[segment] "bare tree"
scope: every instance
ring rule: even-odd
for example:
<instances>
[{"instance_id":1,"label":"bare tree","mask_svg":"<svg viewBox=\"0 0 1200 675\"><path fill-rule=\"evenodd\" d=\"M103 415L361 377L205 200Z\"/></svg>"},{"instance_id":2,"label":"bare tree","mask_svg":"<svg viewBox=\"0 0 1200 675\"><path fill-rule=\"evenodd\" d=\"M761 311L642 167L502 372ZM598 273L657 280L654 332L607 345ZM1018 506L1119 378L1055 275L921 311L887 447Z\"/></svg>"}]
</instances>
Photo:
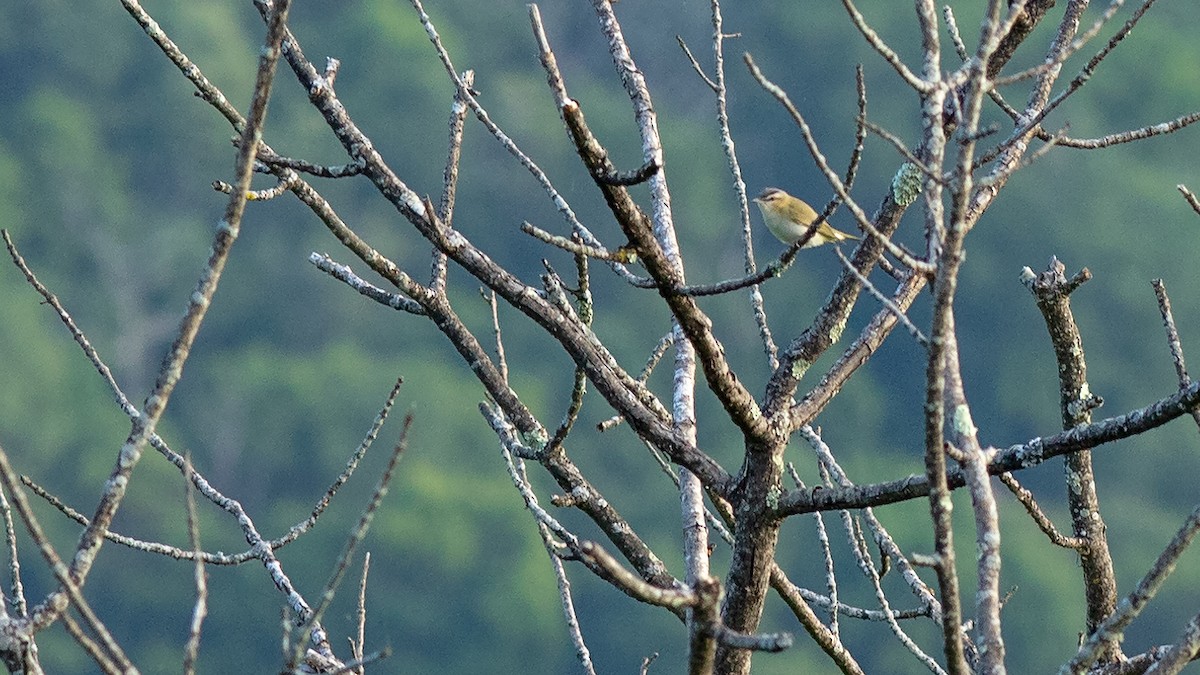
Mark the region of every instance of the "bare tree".
<instances>
[{"instance_id":1,"label":"bare tree","mask_svg":"<svg viewBox=\"0 0 1200 675\"><path fill-rule=\"evenodd\" d=\"M380 152L337 93L338 61L313 64L287 26L288 1L255 0L268 32L250 113L244 117L134 0L122 0L127 12L239 136L236 180L216 185L231 196L213 252L154 391L140 410L129 403L67 313L8 245L14 259L67 325L106 379L134 426L69 565L42 546L62 588L29 610L22 601L0 634L10 671L38 672L34 636L74 607L90 628L71 632L108 673L134 669L79 594L146 443L168 456L197 491L248 523L184 458L168 449L155 432L210 302L248 202L295 196L345 247L341 254L311 254L312 264L372 301L431 323L449 342L484 390L480 412L497 435L510 476L542 537L581 670L595 672L568 578L572 570L595 575L631 598L672 612L687 626L689 673L747 673L754 653L817 648L845 674L864 670L840 635L843 620L874 622L933 673L1005 672L997 484L1010 490L1053 545L1078 552L1086 612L1079 622L1086 636L1061 672L1179 672L1200 650L1199 614L1171 642L1136 655L1122 652L1122 631L1140 615L1200 526L1200 509L1190 515L1137 587L1121 598L1091 466L1091 449L1156 428L1188 413L1200 424L1200 386L1189 379L1164 285L1156 286L1180 386L1146 407L1096 421L1080 333L1071 314L1070 294L1091 276L1086 269L1068 279L1062 262L1022 276L1045 320L1058 366L1063 431L1000 448L982 444L965 392L954 309L968 235L1017 171L1058 147L1098 149L1180 130L1200 118L1200 113L1088 140L1045 127L1046 120L1087 82L1154 4L1146 0L1116 29L1117 0L1086 26L1087 0L1070 0L1055 14L1053 0L990 0L977 37L960 34L951 9L917 0L920 65L910 64L885 42L850 0L843 0L849 22L917 98L921 123L918 138L909 142L867 117L868 90L859 71L856 133L843 173L832 166L799 108L748 53L742 59L767 98L786 110L835 197L805 235L771 262L755 260L748 194L730 128L723 14L719 0L711 2L711 67L705 67L681 38L680 47L714 97L716 123L742 225L745 276L716 283L689 283L674 221L667 158L649 88L611 0L590 3L636 120L643 163L631 169L619 167L586 122L536 5L529 5L531 29L551 96L574 148L620 230L619 237L587 227L546 172L510 138L479 100L470 70L460 71L420 0L410 1L454 87L442 192L434 198L416 193ZM915 341L924 357L924 474L856 484L813 422L888 339ZM535 286L529 270L508 269L456 227L455 208L464 126L472 115L539 184L564 220L557 233L524 223L522 231L542 244L548 259L572 261L569 274L546 261ZM664 488L679 490L683 570L673 571L619 510L626 495L601 492L571 457L577 435L627 424L665 473ZM760 288L785 274L811 236L840 207L850 212L863 237L852 251L834 250L843 267L820 310L800 334L777 340ZM406 269L373 247L310 182L313 178L366 179L430 250L431 271ZM277 154L261 133L279 56L346 152L348 162L333 167ZM541 420L512 384L509 367L537 369L538 364L508 363L503 338L509 313L537 327L575 366L561 421ZM590 291L597 274L617 276L632 294L654 293L673 323L644 364L623 362L592 328L604 306ZM319 620L328 599L310 605L292 587L271 552L280 545L243 525L251 549L241 560L259 559L286 597L301 638L287 668L336 673L365 662L361 632L351 659L337 659ZM771 374L761 393L746 388L717 336L748 330L749 323L721 325L700 306L702 297L743 291ZM827 585L821 592L801 587L776 560L780 529L789 518L814 514ZM1062 455L1072 531L1061 533L1015 474ZM904 552L877 515L878 507L927 498L932 551ZM720 404L719 423L734 428L742 442L740 467L722 466L697 430L697 394L703 389ZM875 594L873 607L852 606L838 599L848 572L837 572L825 513L839 518L858 571ZM895 148L894 178L884 194L863 194L854 184L869 133ZM970 536L953 526L951 495L965 488L974 518L976 588L963 588L955 538ZM473 332L450 299L454 285L482 286L493 317L490 336ZM528 474L532 463L558 486L551 505L583 514L603 539L589 540L545 507ZM809 373L817 359L838 343L859 303L880 308L824 374ZM1013 72L1009 62L1041 23L1053 23L1053 39L1034 67ZM809 640L759 629L770 596L782 599ZM32 532L37 527L10 459L0 454L4 490ZM785 454L793 438L810 447L821 485L805 485ZM908 210L924 219L924 247L912 251L891 240ZM611 409L612 417L595 431L575 426L591 390ZM652 387L649 374L671 353L670 388ZM910 636L915 622L932 622L941 633L935 645ZM925 290L930 321L923 326L906 315ZM1091 48L1096 54L1064 84L1066 62ZM170 552L201 564L222 562L193 543L193 550ZM708 556L718 546L728 547L729 568L713 570ZM388 285L371 283L341 258L352 256ZM249 191L253 171L274 176L275 188ZM190 661L195 661L205 594L200 591ZM1010 123L988 126L981 122L987 109L1001 110ZM382 485L347 551L360 539L383 492ZM902 579L903 594L881 579L891 571ZM1001 86L1025 96L1019 105L1000 95ZM958 60L942 52L945 31ZM649 196L638 200L630 188L643 185Z\"/></svg>"}]
</instances>

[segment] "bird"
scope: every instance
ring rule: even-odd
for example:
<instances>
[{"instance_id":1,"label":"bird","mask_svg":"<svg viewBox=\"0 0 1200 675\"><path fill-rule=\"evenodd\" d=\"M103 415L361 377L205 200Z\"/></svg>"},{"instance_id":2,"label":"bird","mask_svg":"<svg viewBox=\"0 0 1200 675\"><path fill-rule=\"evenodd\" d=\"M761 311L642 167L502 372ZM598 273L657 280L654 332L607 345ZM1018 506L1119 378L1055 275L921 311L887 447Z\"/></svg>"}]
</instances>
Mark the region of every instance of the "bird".
<instances>
[{"instance_id":1,"label":"bird","mask_svg":"<svg viewBox=\"0 0 1200 675\"><path fill-rule=\"evenodd\" d=\"M787 193L779 188L767 187L753 200L760 209L765 223L772 234L783 243L790 246L803 238L819 215L808 203ZM821 222L811 236L800 248L811 248L834 242L859 239L859 237L837 230L826 222Z\"/></svg>"}]
</instances>

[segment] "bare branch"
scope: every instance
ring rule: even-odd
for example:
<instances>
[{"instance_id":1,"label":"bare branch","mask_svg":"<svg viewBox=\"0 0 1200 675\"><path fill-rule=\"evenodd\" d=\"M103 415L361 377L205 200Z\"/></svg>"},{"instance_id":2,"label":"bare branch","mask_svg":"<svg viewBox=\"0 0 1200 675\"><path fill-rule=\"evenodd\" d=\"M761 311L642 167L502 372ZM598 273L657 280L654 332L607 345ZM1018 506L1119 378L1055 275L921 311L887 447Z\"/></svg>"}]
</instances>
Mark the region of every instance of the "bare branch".
<instances>
[{"instance_id":1,"label":"bare branch","mask_svg":"<svg viewBox=\"0 0 1200 675\"><path fill-rule=\"evenodd\" d=\"M575 240L552 234L525 221L521 227L521 231L550 245L571 253L602 260L627 264L635 262L637 258L636 253L626 247L622 247L611 251L601 246L591 246Z\"/></svg>"},{"instance_id":2,"label":"bare branch","mask_svg":"<svg viewBox=\"0 0 1200 675\"><path fill-rule=\"evenodd\" d=\"M1188 203L1197 214L1200 214L1200 199L1183 184L1180 184L1176 186Z\"/></svg>"},{"instance_id":3,"label":"bare branch","mask_svg":"<svg viewBox=\"0 0 1200 675\"><path fill-rule=\"evenodd\" d=\"M304 173L323 178L342 178L360 175L364 166L360 162L354 162L337 166L328 166L315 164L304 160L281 156L269 148L260 144L258 151L257 160L268 166L277 169L288 169L300 173Z\"/></svg>"},{"instance_id":4,"label":"bare branch","mask_svg":"<svg viewBox=\"0 0 1200 675\"><path fill-rule=\"evenodd\" d=\"M359 587L356 616L357 622L357 628L356 639L351 639L352 653L353 659L359 662L359 666L353 671L360 675L365 675L365 668L362 662L365 645L366 597L367 580L371 561L371 554L368 550L364 555Z\"/></svg>"},{"instance_id":5,"label":"bare branch","mask_svg":"<svg viewBox=\"0 0 1200 675\"><path fill-rule=\"evenodd\" d=\"M1146 675L1157 675L1161 673L1174 673L1182 671L1190 662L1195 660L1200 652L1200 615L1194 615L1187 623L1178 642L1170 647L1155 664L1146 670Z\"/></svg>"},{"instance_id":6,"label":"bare branch","mask_svg":"<svg viewBox=\"0 0 1200 675\"><path fill-rule=\"evenodd\" d=\"M1064 275L1065 266L1053 256L1047 270L1032 280L1028 274L1023 276L1044 318L1058 364L1061 415L1064 429L1076 429L1091 422L1091 410L1099 405L1099 399L1090 391L1081 335L1073 317L1069 297L1091 274L1085 269L1068 281ZM1091 633L1114 611L1116 603L1116 577L1107 541L1107 527L1100 513L1090 449L1083 448L1066 456L1064 478L1073 525L1074 536L1087 543L1080 551L1080 561L1086 583L1087 627ZM1100 658L1105 661L1121 660L1120 646L1114 636L1104 645Z\"/></svg>"},{"instance_id":7,"label":"bare branch","mask_svg":"<svg viewBox=\"0 0 1200 675\"><path fill-rule=\"evenodd\" d=\"M1188 388L1161 399L1145 407L1114 417L1080 426L1045 437L1037 437L1025 443L1010 446L995 453L987 466L990 475L1032 467L1052 458L1134 436L1167 423L1185 414L1200 403L1200 382L1194 382ZM895 481L820 491L812 494L799 491L788 491L779 499L779 512L782 516L846 508L851 509L895 503L929 495L927 477L911 475ZM948 473L948 487L955 488L964 486L964 476L953 468Z\"/></svg>"},{"instance_id":8,"label":"bare branch","mask_svg":"<svg viewBox=\"0 0 1200 675\"><path fill-rule=\"evenodd\" d=\"M208 598L207 571L202 558L198 518L195 501L195 491L191 475L192 471L190 457L185 457L184 488L189 537L195 561L194 570L194 582L196 590L196 597L187 641L184 649L183 672L189 675L195 672L195 664L198 657L202 627L208 612Z\"/></svg>"},{"instance_id":9,"label":"bare branch","mask_svg":"<svg viewBox=\"0 0 1200 675\"><path fill-rule=\"evenodd\" d=\"M331 603L349 567L356 549L366 535L383 499L387 493L399 460L407 448L408 433L412 422L411 413L404 420L399 439L382 474L367 506L361 514L358 522L348 537L342 552L335 564L332 575L322 591L319 602L308 614L299 628L300 634L308 634L319 629L319 623ZM299 662L304 645L304 641L298 641L288 666L294 669ZM332 657L332 653L322 654L327 658Z\"/></svg>"},{"instance_id":10,"label":"bare branch","mask_svg":"<svg viewBox=\"0 0 1200 675\"><path fill-rule=\"evenodd\" d=\"M76 640L106 672L126 673L133 669L133 664L83 596L80 585L49 540L32 510L6 452L0 447L0 481L26 527L28 533L60 585L60 589L52 593L16 626L10 626L8 630L21 633L30 645L32 637L54 619L68 620L64 613L72 605L97 639L93 642L82 630L72 631ZM71 625L78 625L70 618Z\"/></svg>"},{"instance_id":11,"label":"bare branch","mask_svg":"<svg viewBox=\"0 0 1200 675\"><path fill-rule=\"evenodd\" d=\"M849 377L866 363L899 322L897 314L889 308L884 308L876 314L855 340L816 385L791 410L792 428L797 429L810 424L840 390ZM918 295L926 286L928 279L924 276L910 272L897 287L890 300L901 313L907 311Z\"/></svg>"},{"instance_id":12,"label":"bare branch","mask_svg":"<svg viewBox=\"0 0 1200 675\"><path fill-rule=\"evenodd\" d=\"M813 611L801 590L789 581L777 564L772 563L770 584L789 607L811 637L831 659L841 672L847 675L862 675L864 672L853 656L844 646L838 636L821 623Z\"/></svg>"},{"instance_id":13,"label":"bare branch","mask_svg":"<svg viewBox=\"0 0 1200 675\"><path fill-rule=\"evenodd\" d=\"M541 168L493 121L488 113L478 101L471 87L458 75L431 19L425 12L420 0L410 0L424 28L456 88L457 94L468 106L493 137L523 166L527 169L551 199L559 211L571 226L574 232L578 232L588 245L599 245L598 241L586 227L580 222L572 209ZM614 265L614 270L628 279L629 272L619 265Z\"/></svg>"},{"instance_id":14,"label":"bare branch","mask_svg":"<svg viewBox=\"0 0 1200 675\"><path fill-rule=\"evenodd\" d=\"M1140 0L1108 43L1090 47L1114 22L1126 0L1065 0L1061 14L1050 14L1054 0L987 0L977 33L960 33L952 10L917 0L909 45L888 44L850 0L842 0L849 22L900 81L919 117L915 142L868 119L864 67L857 68L857 115L845 174L834 172L819 136L830 120L806 120L785 91L744 58L754 81L787 111L833 194L811 229L828 222L843 203L865 236L853 250L832 249L842 266L824 290L829 294L806 326L787 303L789 339L776 344L761 286L791 268L804 241L758 261L742 165L735 148L728 104L738 93L725 71L726 27L720 0L711 0L711 60L680 39L672 67L692 93L715 98L714 139L725 154L732 189L724 206L740 209L743 271L728 279L729 246L719 259L694 258L690 284L680 243L709 256L712 235L677 241L674 200L698 196L668 189L668 169L702 156L703 135L688 127L687 144L666 148L658 126L677 102L652 101L649 83L665 75L653 60L635 60L636 42L618 18L633 10L612 0L589 4L633 113L624 138L597 138L565 82L584 53L554 53L537 5L529 6L530 26L550 96L582 165L616 225L602 239L586 228L551 178L483 108L472 70L456 70L453 60L480 62L475 42L453 59L421 0L408 0L452 87L445 154L431 158L441 177L427 193L427 155L389 163L334 87L354 76L335 59L311 62L286 24L287 0L254 0L267 27L252 104L242 115L134 0L121 2L195 90L237 132L235 172L213 186L229 196L207 263L144 411L130 402L74 319L31 272L5 232L9 253L26 278L66 326L133 425L91 517L14 471L0 450L0 508L9 541L12 592L0 606L0 660L13 672L40 673L34 637L58 620L102 672L129 672L134 667L82 598L103 540L194 562L192 626L180 653L185 673L194 671L208 604L205 567L259 561L285 599L283 659L287 672L357 672L389 652L365 652L366 562L359 588L357 634L348 638L351 661L338 659L320 622L385 491L409 426L320 599L310 606L280 562L278 549L310 531L363 459L396 399L396 389L313 512L277 539L266 540L242 505L219 491L155 433L222 276L247 203L294 195L369 271L333 252L310 255L311 264L371 300L433 324L480 384L482 414L498 439L503 463L536 528L557 585L567 642L585 674L596 670L568 562L630 597L666 608L686 625L689 673L747 675L752 652L785 650L793 636L763 632L768 593L776 593L836 670L857 675L864 669L842 641L848 616L897 643L933 673L1003 672L1014 653L1002 640L1001 541L992 475L997 473L1053 544L1073 548L1082 560L1090 640L1064 669L1116 674L1181 668L1199 652L1200 617L1136 656L1122 657L1119 636L1147 604L1200 526L1198 508L1137 589L1119 608L1089 455L1101 445L1143 433L1187 413L1200 425L1200 382L1191 381L1164 286L1155 285L1178 380L1154 403L1093 423L1101 399L1088 389L1081 342L1066 299L1091 277L1086 268L1068 280L1059 264L1044 275L1022 274L1044 309L1059 363L1063 431L1000 448L981 445L958 351L968 285L959 278L971 231L1011 177L1057 147L1098 148L1174 132L1200 121L1200 112L1085 140L1041 126L1094 75L1156 0ZM858 371L875 378L876 352L900 325L919 343L925 383L919 400L924 470L904 478L875 466L871 484L854 484L814 424ZM514 176L528 172L566 226L540 229L503 214L501 222L463 222L458 183L492 160L463 146L467 116L474 116L509 155ZM591 431L578 421L604 419L600 431L628 422L628 432L601 439L614 452L632 440L678 492L680 534L674 552L661 550L624 513L629 486L596 470ZM134 540L110 528L147 442L179 471L187 486L189 545ZM341 160L285 156L263 143L263 120L279 56L346 154ZM404 228L387 232L378 250L343 220L312 179L360 176ZM1013 473L1064 454L1074 533L1061 533ZM59 581L57 589L30 610L22 590L12 508L16 508ZM903 550L872 507L926 497L931 546L923 552ZM211 501L236 521L249 548L234 554L202 550L193 493ZM60 560L30 514L28 489L84 527L78 550ZM903 158L890 182L876 171L858 183L878 186L872 210L856 184L869 132L878 135ZM963 533L951 517L953 490L967 487L974 515L977 570L960 578ZM779 547L789 516L813 512L820 558L795 558ZM1011 69L1017 51L1050 15L1049 45ZM800 382L849 329L857 333L814 385ZM811 466L798 471L788 462L794 433L812 447ZM984 116L987 96L1013 120L1005 138ZM754 325L728 314L739 298L708 298L745 289ZM623 313L626 301L672 320L665 336L647 318ZM839 510L847 544L832 546L823 511ZM747 338L761 344L770 372L748 370ZM529 105L504 77L480 88L502 90L504 104ZM602 260L625 284L593 283L591 259ZM861 573L870 606L852 604L848 574ZM717 420L698 418L696 400L708 393L721 405ZM918 230L896 234L908 207L918 205ZM428 281L409 265L422 248L430 253ZM623 362L640 348L651 352L640 375ZM477 288L486 303L462 314L458 302ZM1065 87L1059 80L1071 58L1086 63ZM864 291L883 305L852 315ZM817 570L782 571L783 561L817 562ZM529 253L549 249L540 269L526 266ZM394 129L428 138L402 115ZM712 166L706 175L691 187L712 192ZM251 190L251 173L269 174L262 190ZM565 369L541 352L547 348L568 358ZM282 128L280 146L307 147L293 138ZM620 161L617 149L637 148L637 159ZM1199 215L1200 200L1180 185L1184 197ZM586 541L577 527L590 528L603 544ZM659 364L674 346L671 373ZM788 577L818 581L814 592ZM948 39L959 59L941 54ZM535 377L532 399L519 393Z\"/></svg>"},{"instance_id":15,"label":"bare branch","mask_svg":"<svg viewBox=\"0 0 1200 675\"><path fill-rule=\"evenodd\" d=\"M676 35L676 40L693 69L706 85L715 93L722 94L721 86L716 83L705 73L703 68L696 59L681 36ZM716 37L715 42L723 41L720 37ZM719 7L719 2L715 6Z\"/></svg>"},{"instance_id":16,"label":"bare branch","mask_svg":"<svg viewBox=\"0 0 1200 675\"><path fill-rule=\"evenodd\" d=\"M898 615L891 608L891 603L881 585L881 572L876 570L865 547L861 534L848 511L842 509L840 513L858 569L870 585L881 610L882 618L901 644L930 670L943 675L945 671L917 645L897 621ZM815 430L807 426L800 430L800 434L816 453L828 486L837 485L844 487L852 484L836 462L829 447ZM865 514L879 542L886 534L868 509ZM909 567L905 572L906 577L917 579ZM929 596L929 604L936 604L936 600ZM934 620L941 620L939 608ZM894 548L896 544L888 538L888 544ZM920 584L925 593L929 592Z\"/></svg>"},{"instance_id":17,"label":"bare branch","mask_svg":"<svg viewBox=\"0 0 1200 675\"><path fill-rule=\"evenodd\" d=\"M18 552L15 527L12 513L12 509L4 490L0 490L0 514L3 518L9 563L11 600L15 613L20 617L26 617L28 612L27 601L20 572L21 568ZM0 597L0 620L8 618L8 597Z\"/></svg>"},{"instance_id":18,"label":"bare branch","mask_svg":"<svg viewBox=\"0 0 1200 675\"><path fill-rule=\"evenodd\" d=\"M443 173L443 187L438 210L439 219L449 227L452 226L457 193L459 169L467 108L461 93L457 92L451 108L449 123L447 159ZM447 271L447 258L445 252L433 248L429 287L435 294L444 295ZM468 70L461 74L460 78L469 91L474 83L474 71Z\"/></svg>"},{"instance_id":19,"label":"bare branch","mask_svg":"<svg viewBox=\"0 0 1200 675\"><path fill-rule=\"evenodd\" d=\"M895 316L900 323L907 329L916 341L924 347L928 348L929 340L908 318L901 309L885 296L864 276L855 268L839 247L835 246L834 249L836 254L846 270L855 276L867 292Z\"/></svg>"},{"instance_id":20,"label":"bare branch","mask_svg":"<svg viewBox=\"0 0 1200 675\"><path fill-rule=\"evenodd\" d=\"M564 545L553 538L557 535L567 540L567 546L578 547L576 538L539 506L537 497L527 477L524 465L520 458L515 458L508 439L502 438L500 447L505 464L511 479L537 521L539 535L551 564L558 588L560 601L569 634L584 672L594 675L595 671L590 652L584 639L576 611L570 581L567 576L560 550Z\"/></svg>"},{"instance_id":21,"label":"bare branch","mask_svg":"<svg viewBox=\"0 0 1200 675\"><path fill-rule=\"evenodd\" d=\"M763 417L754 399L731 370L720 345L711 331L712 322L689 296L662 294L688 340L695 348L710 388L722 403L733 422L749 436L765 437L766 429ZM648 218L633 201L625 188L597 182L612 212L652 277L662 287L672 287L682 283L682 271L672 264L665 248L656 237ZM612 168L606 151L593 136L577 103L569 100L560 110L579 154L592 173L607 173Z\"/></svg>"},{"instance_id":22,"label":"bare branch","mask_svg":"<svg viewBox=\"0 0 1200 675\"><path fill-rule=\"evenodd\" d=\"M1162 279L1154 279L1152 284L1163 320L1169 350L1171 354L1181 388L1185 388L1192 383L1186 365L1181 340L1176 327L1169 297ZM1200 409L1192 409L1191 414L1200 429Z\"/></svg>"},{"instance_id":23,"label":"bare branch","mask_svg":"<svg viewBox=\"0 0 1200 675\"><path fill-rule=\"evenodd\" d=\"M929 91L932 85L922 79L908 68L897 55L867 23L865 19L851 0L843 0L843 4L855 26L868 42L896 71L903 81L918 92L925 93Z\"/></svg>"},{"instance_id":24,"label":"bare branch","mask_svg":"<svg viewBox=\"0 0 1200 675\"><path fill-rule=\"evenodd\" d=\"M662 588L676 588L682 584L668 571L666 566L638 535L633 527L619 512L582 474L561 449L553 453L528 453L521 445L514 428L498 409L481 403L480 410L496 434L504 448L516 456L532 455L542 464L569 497L552 501L558 507L572 506L579 509L594 522L647 582ZM557 536L564 539L573 549L578 547L576 537L541 508L531 493L523 494L528 509ZM623 590L612 578L604 578ZM604 571L599 566L593 571ZM522 483L516 481L520 490Z\"/></svg>"},{"instance_id":25,"label":"bare branch","mask_svg":"<svg viewBox=\"0 0 1200 675\"><path fill-rule=\"evenodd\" d=\"M326 254L319 254L314 252L309 255L309 262L322 271L341 281L361 295L387 307L417 315L427 315L427 312L419 302L395 293L391 293L374 285L355 274L348 265L338 263Z\"/></svg>"},{"instance_id":26,"label":"bare branch","mask_svg":"<svg viewBox=\"0 0 1200 675\"><path fill-rule=\"evenodd\" d=\"M1041 509L1030 491L1022 486L1011 473L1006 472L998 474L1001 481L1017 499L1033 519L1035 523L1049 538L1051 542L1060 547L1078 550L1086 546L1085 542L1077 537L1069 537L1060 533L1049 518Z\"/></svg>"},{"instance_id":27,"label":"bare branch","mask_svg":"<svg viewBox=\"0 0 1200 675\"><path fill-rule=\"evenodd\" d=\"M1130 594L1115 605L1113 613L1102 621L1091 633L1076 655L1063 665L1059 672L1064 675L1084 670L1098 659L1103 658L1109 645L1118 638L1134 619L1138 617L1174 569L1177 561L1200 530L1200 506L1189 515L1172 540L1157 558L1154 564Z\"/></svg>"},{"instance_id":28,"label":"bare branch","mask_svg":"<svg viewBox=\"0 0 1200 675\"><path fill-rule=\"evenodd\" d=\"M912 259L907 253L891 242L887 232L872 221L861 207L849 194L849 188L832 169L819 147L805 119L783 90L765 77L754 62L750 54L745 54L744 58L752 74L761 86L781 103L789 113L799 128L813 158L840 200L844 203L854 216L860 228L881 242L888 251L901 260ZM913 261L911 266L918 267L918 263Z\"/></svg>"}]
</instances>

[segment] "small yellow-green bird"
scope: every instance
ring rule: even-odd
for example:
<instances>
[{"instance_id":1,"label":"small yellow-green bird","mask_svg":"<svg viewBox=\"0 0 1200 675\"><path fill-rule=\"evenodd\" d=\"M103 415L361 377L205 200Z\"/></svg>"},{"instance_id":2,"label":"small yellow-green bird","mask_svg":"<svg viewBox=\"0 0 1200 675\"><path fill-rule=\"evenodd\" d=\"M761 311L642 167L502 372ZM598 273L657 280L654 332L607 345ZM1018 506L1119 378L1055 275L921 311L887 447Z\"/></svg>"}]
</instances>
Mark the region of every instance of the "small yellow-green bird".
<instances>
[{"instance_id":1,"label":"small yellow-green bird","mask_svg":"<svg viewBox=\"0 0 1200 675\"><path fill-rule=\"evenodd\" d=\"M762 213L765 223L772 234L783 243L790 246L802 238L819 215L809 204L777 188L768 187L753 199ZM837 230L826 222L822 222L817 228L815 232L801 248L811 248L834 242L859 239L859 237Z\"/></svg>"}]
</instances>

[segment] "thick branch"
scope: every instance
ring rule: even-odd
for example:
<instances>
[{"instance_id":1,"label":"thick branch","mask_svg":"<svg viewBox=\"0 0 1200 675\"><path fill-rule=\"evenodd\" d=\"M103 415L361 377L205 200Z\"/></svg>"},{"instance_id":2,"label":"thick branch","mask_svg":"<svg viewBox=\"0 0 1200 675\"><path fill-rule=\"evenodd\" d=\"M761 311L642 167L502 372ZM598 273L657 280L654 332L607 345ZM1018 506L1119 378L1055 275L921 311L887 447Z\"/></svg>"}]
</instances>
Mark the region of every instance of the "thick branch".
<instances>
[{"instance_id":1,"label":"thick branch","mask_svg":"<svg viewBox=\"0 0 1200 675\"><path fill-rule=\"evenodd\" d=\"M766 429L765 422L754 398L744 387L730 368L721 345L712 333L712 322L699 308L694 298L672 293L668 289L682 284L681 272L671 262L655 237L649 219L634 202L626 188L596 179L609 207L652 278L658 283L660 292L689 341L696 349L700 364L710 388L743 433L751 437L764 438ZM559 108L580 156L594 177L610 174L615 170L605 150L588 128L581 109L575 101L568 101Z\"/></svg>"},{"instance_id":2,"label":"thick branch","mask_svg":"<svg viewBox=\"0 0 1200 675\"><path fill-rule=\"evenodd\" d=\"M1033 467L1055 457L1138 435L1163 425L1185 414L1200 404L1200 380L1186 388L1143 408L1098 422L1073 428L1048 437L1039 437L1022 444L1013 445L996 453L988 464L987 471L991 475ZM836 489L790 490L779 501L779 511L781 515L885 505L923 497L929 494L929 481L925 476L911 475L894 481ZM947 474L949 488L964 486L964 477L958 469L950 469Z\"/></svg>"},{"instance_id":3,"label":"thick branch","mask_svg":"<svg viewBox=\"0 0 1200 675\"><path fill-rule=\"evenodd\" d=\"M1047 270L1033 280L1026 275L1027 283L1044 318L1053 346L1058 366L1061 411L1064 429L1071 429L1091 422L1091 410L1099 405L1099 398L1090 392L1081 337L1071 311L1069 294L1091 275L1085 269L1070 282L1064 275L1064 265L1053 257ZM1116 578L1107 542L1106 527L1100 512L1090 450L1085 448L1065 456L1065 482L1074 535L1087 544L1079 550L1087 604L1086 617L1087 633L1091 633L1114 611L1116 603ZM1111 635L1103 646L1100 661L1107 662L1121 659L1119 641Z\"/></svg>"},{"instance_id":4,"label":"thick branch","mask_svg":"<svg viewBox=\"0 0 1200 675\"><path fill-rule=\"evenodd\" d=\"M1003 36L988 62L987 73L989 78L995 78L1011 58L1019 47L1043 18L1049 9L1056 4L1056 0L1027 0L1020 16L1006 35ZM1009 0L1011 6L1022 0Z\"/></svg>"}]
</instances>

